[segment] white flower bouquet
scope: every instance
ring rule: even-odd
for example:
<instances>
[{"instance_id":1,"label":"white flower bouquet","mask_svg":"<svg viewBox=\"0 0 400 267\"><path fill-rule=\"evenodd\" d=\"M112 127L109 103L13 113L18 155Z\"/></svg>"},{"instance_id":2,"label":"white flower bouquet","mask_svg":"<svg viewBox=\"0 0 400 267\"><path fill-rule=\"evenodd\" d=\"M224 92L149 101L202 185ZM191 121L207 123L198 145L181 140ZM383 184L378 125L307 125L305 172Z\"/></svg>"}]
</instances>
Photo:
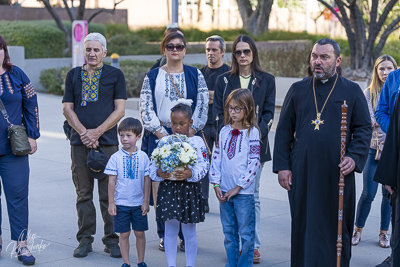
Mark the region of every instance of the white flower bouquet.
<instances>
[{"instance_id":1,"label":"white flower bouquet","mask_svg":"<svg viewBox=\"0 0 400 267\"><path fill-rule=\"evenodd\" d=\"M173 174L176 169L182 169L190 164L192 166L197 163L197 149L193 147L188 141L188 137L184 135L174 134L160 140L157 148L152 152L151 159L157 167L160 167L163 172L167 171L168 173L172 173L170 180L174 180L175 179Z\"/></svg>"}]
</instances>

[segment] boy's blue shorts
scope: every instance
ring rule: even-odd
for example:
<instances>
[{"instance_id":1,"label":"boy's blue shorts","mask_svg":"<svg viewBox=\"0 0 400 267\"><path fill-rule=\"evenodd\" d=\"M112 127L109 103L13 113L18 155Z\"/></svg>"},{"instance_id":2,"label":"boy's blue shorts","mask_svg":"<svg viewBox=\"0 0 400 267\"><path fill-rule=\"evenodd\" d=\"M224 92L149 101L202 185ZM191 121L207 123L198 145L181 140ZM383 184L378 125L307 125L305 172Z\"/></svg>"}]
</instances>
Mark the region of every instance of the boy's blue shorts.
<instances>
[{"instance_id":1,"label":"boy's blue shorts","mask_svg":"<svg viewBox=\"0 0 400 267\"><path fill-rule=\"evenodd\" d=\"M132 226L132 230L137 231L144 231L148 230L148 226L147 213L144 217L142 214L141 206L136 206L132 207L117 205L117 213L114 217L114 231L118 233L123 233L131 231L131 224Z\"/></svg>"}]
</instances>

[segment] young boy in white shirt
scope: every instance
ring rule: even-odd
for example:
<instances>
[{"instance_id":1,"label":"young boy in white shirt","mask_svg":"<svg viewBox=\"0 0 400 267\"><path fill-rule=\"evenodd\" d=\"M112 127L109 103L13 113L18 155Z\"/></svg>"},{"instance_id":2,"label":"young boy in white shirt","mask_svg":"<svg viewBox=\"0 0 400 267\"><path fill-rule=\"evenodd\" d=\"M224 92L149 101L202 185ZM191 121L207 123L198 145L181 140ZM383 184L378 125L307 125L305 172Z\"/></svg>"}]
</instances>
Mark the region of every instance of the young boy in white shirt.
<instances>
[{"instance_id":1,"label":"young boy in white shirt","mask_svg":"<svg viewBox=\"0 0 400 267\"><path fill-rule=\"evenodd\" d=\"M151 181L149 177L149 167L150 161L147 154L137 148L136 143L141 137L142 125L139 120L132 118L126 118L120 124L118 128L119 137L123 147L111 156L104 173L109 175L109 183L108 187L109 205L108 210L110 215L114 216L114 231L120 233L119 240L122 257L124 262L122 267L130 267L129 254L129 238L131 230L133 230L136 238L137 258L137 267L146 267L144 260L146 240L144 231L148 230L148 225L147 214L149 210L149 202Z\"/></svg>"}]
</instances>

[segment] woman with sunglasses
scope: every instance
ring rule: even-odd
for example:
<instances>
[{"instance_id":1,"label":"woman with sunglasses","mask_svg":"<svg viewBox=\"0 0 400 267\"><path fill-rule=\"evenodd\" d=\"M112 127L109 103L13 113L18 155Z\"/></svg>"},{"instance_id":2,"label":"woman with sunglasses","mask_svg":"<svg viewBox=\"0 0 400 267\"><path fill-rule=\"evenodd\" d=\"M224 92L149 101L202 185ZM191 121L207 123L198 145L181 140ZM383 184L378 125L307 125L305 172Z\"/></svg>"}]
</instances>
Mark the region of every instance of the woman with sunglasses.
<instances>
[{"instance_id":1,"label":"woman with sunglasses","mask_svg":"<svg viewBox=\"0 0 400 267\"><path fill-rule=\"evenodd\" d=\"M203 75L197 68L191 67L183 64L183 59L186 53L186 41L184 36L179 32L171 32L165 35L161 43L161 55L165 56L166 60L166 64L161 67L151 70L147 73L143 83L140 98L140 105L141 115L145 131L144 131L141 149L146 152L149 157L157 145L156 140L161 139L162 137L172 133L170 120L171 108L175 106L179 98L192 99L193 124L190 129L191 133L195 134L204 128L208 117L208 105L209 99L207 86ZM164 250L163 238L160 236L159 250ZM157 222L158 232L163 231L163 225ZM157 192L158 186L153 182L153 192ZM184 251L184 245L182 240L179 248ZM157 199L153 196L153 200Z\"/></svg>"},{"instance_id":2,"label":"woman with sunglasses","mask_svg":"<svg viewBox=\"0 0 400 267\"><path fill-rule=\"evenodd\" d=\"M234 89L241 88L247 88L251 91L255 104L257 120L261 135L261 167L257 174L254 185L255 187L254 193L256 217L256 225L254 241L254 263L259 263L261 257L259 253L260 243L260 211L259 188L260 177L263 165L266 161L270 161L271 157L268 140L268 134L274 118L275 100L276 89L274 76L262 69L260 65L258 51L255 42L251 37L244 35L240 35L234 40L232 48L232 63L231 70L220 76L217 79L214 95L214 99L213 114L216 120L217 133L217 137L220 130L224 125L224 105L228 96Z\"/></svg>"}]
</instances>

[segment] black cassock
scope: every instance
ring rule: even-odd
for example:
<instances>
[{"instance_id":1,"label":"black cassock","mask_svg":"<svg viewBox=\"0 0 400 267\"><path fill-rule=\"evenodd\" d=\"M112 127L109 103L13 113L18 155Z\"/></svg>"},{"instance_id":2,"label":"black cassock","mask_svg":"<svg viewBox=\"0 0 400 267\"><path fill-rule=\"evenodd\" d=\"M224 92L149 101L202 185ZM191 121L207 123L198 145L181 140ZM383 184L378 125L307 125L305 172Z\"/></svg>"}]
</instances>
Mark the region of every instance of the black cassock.
<instances>
[{"instance_id":1,"label":"black cassock","mask_svg":"<svg viewBox=\"0 0 400 267\"><path fill-rule=\"evenodd\" d=\"M379 163L374 177L374 181L397 188L396 193L391 197L392 209L392 228L393 230L391 238L392 258L392 266L400 266L400 196L399 192L400 188L400 135L400 106L399 97L397 97L393 111L385 141L385 143Z\"/></svg>"},{"instance_id":2,"label":"black cassock","mask_svg":"<svg viewBox=\"0 0 400 267\"><path fill-rule=\"evenodd\" d=\"M313 92L313 78L309 77L292 85L285 98L276 132L273 161L273 170L276 174L280 170L292 170L292 184L291 189L288 193L292 220L291 246L291 266L318 267L336 266L336 247L338 220L338 192L340 153L341 106L345 99L348 106L347 125L346 155L352 158L356 165L356 171L360 172L363 168L368 154L371 136L371 121L366 100L360 88L357 84L339 76L335 87L321 115L323 121L318 130L314 130L315 125L311 124L312 120L316 120L316 111ZM354 171L345 177L343 220L343 237L342 266L349 266L351 255L351 239L353 228L355 209L355 186ZM316 80L315 85L318 108L319 113L336 79L336 74L325 83Z\"/></svg>"}]
</instances>

